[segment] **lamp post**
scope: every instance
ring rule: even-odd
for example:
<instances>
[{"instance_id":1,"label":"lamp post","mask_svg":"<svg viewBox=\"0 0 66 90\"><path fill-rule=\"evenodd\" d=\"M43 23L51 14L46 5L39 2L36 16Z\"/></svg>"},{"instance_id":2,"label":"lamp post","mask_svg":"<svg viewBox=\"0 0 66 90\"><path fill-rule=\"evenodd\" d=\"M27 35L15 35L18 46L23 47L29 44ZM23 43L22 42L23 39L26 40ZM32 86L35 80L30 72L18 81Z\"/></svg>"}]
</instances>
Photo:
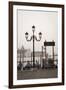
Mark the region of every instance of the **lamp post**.
<instances>
[{"instance_id":1,"label":"lamp post","mask_svg":"<svg viewBox=\"0 0 66 90\"><path fill-rule=\"evenodd\" d=\"M38 40L34 33L35 31L35 26L33 24L32 28L33 34L30 39L28 39L28 35L29 35L27 31L25 34L26 40L29 41L33 40L33 67L35 67L35 40L38 41L40 41L42 36L42 34L43 33L39 32L39 38Z\"/></svg>"}]
</instances>

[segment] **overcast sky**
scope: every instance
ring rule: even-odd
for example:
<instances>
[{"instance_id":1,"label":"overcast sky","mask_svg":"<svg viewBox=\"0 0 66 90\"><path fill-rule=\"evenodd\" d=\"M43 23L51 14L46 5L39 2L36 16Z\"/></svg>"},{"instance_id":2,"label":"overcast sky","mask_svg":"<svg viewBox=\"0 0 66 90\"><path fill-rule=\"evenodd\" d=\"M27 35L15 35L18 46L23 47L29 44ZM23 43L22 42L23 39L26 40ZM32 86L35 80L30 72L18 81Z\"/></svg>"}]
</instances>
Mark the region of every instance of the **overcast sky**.
<instances>
[{"instance_id":1,"label":"overcast sky","mask_svg":"<svg viewBox=\"0 0 66 90\"><path fill-rule=\"evenodd\" d=\"M23 9L19 10L18 11L18 19L17 17L18 21L18 25L17 23L18 27L18 30L17 28L18 32L18 48L21 48L23 44L24 48L29 49L31 49L32 52L33 49L32 44L32 40L31 42L27 42L25 36L25 32L28 32L29 34L29 40L30 38L31 37L33 33L32 31L32 27L34 24L36 28L35 29L35 34L39 40L39 36L38 33L41 32L42 34L42 38L40 42L35 41L35 51L41 51L41 46L44 45L44 41L47 40L45 41L50 41L54 40L55 42L55 46L56 44L55 49L55 53L59 52L57 51L58 49L58 14L55 10L55 12L49 11L50 12L46 11L33 11L27 10L29 11L25 10L21 10ZM47 49L47 53L48 51L50 54L51 49L49 46Z\"/></svg>"}]
</instances>

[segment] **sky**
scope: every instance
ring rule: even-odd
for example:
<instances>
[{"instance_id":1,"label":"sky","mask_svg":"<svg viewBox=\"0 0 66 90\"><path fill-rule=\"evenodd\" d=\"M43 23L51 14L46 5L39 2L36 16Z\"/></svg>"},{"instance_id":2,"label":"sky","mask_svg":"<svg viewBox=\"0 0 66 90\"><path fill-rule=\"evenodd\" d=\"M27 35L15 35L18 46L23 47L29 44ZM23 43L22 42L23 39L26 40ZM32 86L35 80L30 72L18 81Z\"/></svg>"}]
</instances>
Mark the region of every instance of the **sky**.
<instances>
[{"instance_id":1,"label":"sky","mask_svg":"<svg viewBox=\"0 0 66 90\"><path fill-rule=\"evenodd\" d=\"M52 12L54 11L41 11L37 10L39 11L33 10L26 10L18 9L17 12L17 21L18 19L17 25L18 29L17 27L18 42L17 40L18 46L17 44L18 48L22 48L20 47L24 46L24 48L29 49L31 49L32 52L33 48L32 46L33 46L32 42L33 44L32 40L31 42L27 42L25 37L25 33L28 32L29 33L28 38L29 40L32 35L33 35L32 28L33 24L35 27L35 34L38 40L39 38L39 34L37 33L41 32L42 34L42 36L41 41L37 42L35 39L35 51L41 51L41 46L44 46L44 41L47 40L45 41L50 41L54 40L55 42L55 53L59 52L58 51L58 12L56 11ZM52 47L47 47L47 51L49 54L52 53Z\"/></svg>"}]
</instances>

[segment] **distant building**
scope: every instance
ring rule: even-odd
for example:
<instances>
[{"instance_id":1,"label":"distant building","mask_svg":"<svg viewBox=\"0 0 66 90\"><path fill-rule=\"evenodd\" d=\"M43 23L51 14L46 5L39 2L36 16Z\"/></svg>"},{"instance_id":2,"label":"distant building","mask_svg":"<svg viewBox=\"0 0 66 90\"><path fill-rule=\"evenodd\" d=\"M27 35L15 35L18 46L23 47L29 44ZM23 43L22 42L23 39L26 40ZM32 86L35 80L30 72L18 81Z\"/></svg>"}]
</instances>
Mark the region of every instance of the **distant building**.
<instances>
[{"instance_id":1,"label":"distant building","mask_svg":"<svg viewBox=\"0 0 66 90\"><path fill-rule=\"evenodd\" d=\"M17 62L18 64L21 60L21 63L24 63L25 65L26 62L31 60L31 50L29 49L25 49L22 45L22 48L21 49L17 49Z\"/></svg>"},{"instance_id":2,"label":"distant building","mask_svg":"<svg viewBox=\"0 0 66 90\"><path fill-rule=\"evenodd\" d=\"M33 63L33 51L32 53L30 49L25 49L23 46L22 48L17 50L17 62L19 63L20 60L24 65L27 63L28 60L32 65ZM46 58L45 57L45 53L43 51L43 55L42 57L42 52L40 51L35 51L35 64L37 61L40 65L42 63L42 59ZM47 53L47 55L48 55L48 54Z\"/></svg>"}]
</instances>

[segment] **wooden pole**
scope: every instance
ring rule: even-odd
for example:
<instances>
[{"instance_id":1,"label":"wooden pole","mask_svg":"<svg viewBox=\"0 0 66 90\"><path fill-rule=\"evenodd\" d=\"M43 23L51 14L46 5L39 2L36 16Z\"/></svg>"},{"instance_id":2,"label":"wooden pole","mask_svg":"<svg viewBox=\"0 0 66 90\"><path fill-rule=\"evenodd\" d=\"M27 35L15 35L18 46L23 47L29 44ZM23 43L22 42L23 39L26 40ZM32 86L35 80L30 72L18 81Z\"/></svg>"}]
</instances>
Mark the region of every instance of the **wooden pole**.
<instances>
[{"instance_id":1,"label":"wooden pole","mask_svg":"<svg viewBox=\"0 0 66 90\"><path fill-rule=\"evenodd\" d=\"M46 59L46 45L45 47L45 61ZM45 41L46 43L46 40Z\"/></svg>"},{"instance_id":2,"label":"wooden pole","mask_svg":"<svg viewBox=\"0 0 66 90\"><path fill-rule=\"evenodd\" d=\"M52 46L52 50L53 56L53 65L54 63L54 46ZM51 41L54 42L54 41L55 40Z\"/></svg>"}]
</instances>

